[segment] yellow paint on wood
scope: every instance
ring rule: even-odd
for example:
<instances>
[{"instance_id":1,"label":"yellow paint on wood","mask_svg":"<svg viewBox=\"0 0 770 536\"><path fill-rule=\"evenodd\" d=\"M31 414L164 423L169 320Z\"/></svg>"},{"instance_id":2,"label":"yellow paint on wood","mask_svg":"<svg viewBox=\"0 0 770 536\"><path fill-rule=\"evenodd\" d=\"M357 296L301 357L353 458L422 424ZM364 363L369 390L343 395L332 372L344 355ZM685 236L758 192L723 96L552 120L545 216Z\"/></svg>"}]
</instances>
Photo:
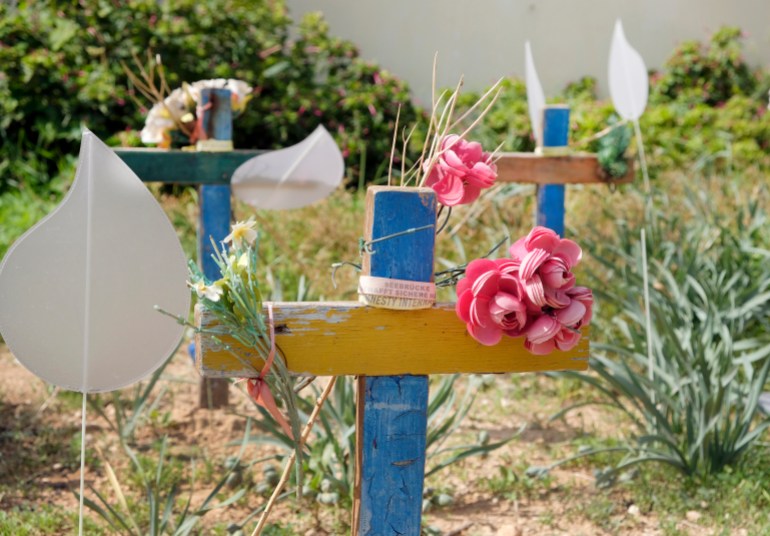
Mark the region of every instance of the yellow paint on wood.
<instances>
[{"instance_id":1,"label":"yellow paint on wood","mask_svg":"<svg viewBox=\"0 0 770 536\"><path fill-rule=\"evenodd\" d=\"M289 369L296 374L319 375L366 375L377 376L410 374L533 372L563 370L586 370L589 351L588 328L583 329L583 337L577 347L568 352L556 351L546 356L533 355L525 349L522 338L504 338L500 345L484 347L467 334L464 323L458 319L451 303L438 304L432 309L409 311L396 311L367 307L355 302L290 302L273 304L277 329L276 342L287 359ZM235 377L252 376L261 369L262 361L256 352L242 347L232 340L221 341L231 346L230 351L204 334L196 338L198 366L202 375L210 377ZM205 310L197 309L196 321L203 329L216 323Z\"/></svg>"},{"instance_id":2,"label":"yellow paint on wood","mask_svg":"<svg viewBox=\"0 0 770 536\"><path fill-rule=\"evenodd\" d=\"M543 155L532 153L501 153L497 161L498 177L498 182L512 182L546 184L611 183L615 184L632 182L635 176L634 167L632 158L627 160L629 168L624 176L609 180L600 167L596 154L586 153L575 153L561 156Z\"/></svg>"}]
</instances>

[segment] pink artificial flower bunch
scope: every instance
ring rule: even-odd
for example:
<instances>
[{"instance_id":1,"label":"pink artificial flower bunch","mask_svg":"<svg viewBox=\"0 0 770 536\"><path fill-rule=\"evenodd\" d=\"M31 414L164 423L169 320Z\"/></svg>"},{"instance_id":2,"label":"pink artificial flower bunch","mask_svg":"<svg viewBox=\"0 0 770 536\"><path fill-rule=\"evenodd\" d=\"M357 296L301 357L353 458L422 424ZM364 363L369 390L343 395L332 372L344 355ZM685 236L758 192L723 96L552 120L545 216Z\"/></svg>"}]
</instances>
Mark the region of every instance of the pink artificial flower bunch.
<instances>
[{"instance_id":1,"label":"pink artificial flower bunch","mask_svg":"<svg viewBox=\"0 0 770 536\"><path fill-rule=\"evenodd\" d=\"M567 351L574 347L580 339L580 328L591 321L593 300L592 291L585 287L575 286L575 277L572 270L582 258L582 250L574 241L560 238L553 230L536 226L527 236L515 242L509 249L510 258L473 260L468 266L464 278L458 282L456 313L466 323L468 332L483 345L496 345L504 334L513 337L525 336L525 347L534 354L545 355L556 349Z\"/></svg>"},{"instance_id":2,"label":"pink artificial flower bunch","mask_svg":"<svg viewBox=\"0 0 770 536\"><path fill-rule=\"evenodd\" d=\"M489 153L484 152L480 143L466 140L456 135L448 135L443 138L439 144L438 158L432 162L426 163L427 176L425 180L425 185L432 188L436 193L438 201L445 206L453 206L470 203L479 197L482 189L492 187L497 177L497 169Z\"/></svg>"}]
</instances>

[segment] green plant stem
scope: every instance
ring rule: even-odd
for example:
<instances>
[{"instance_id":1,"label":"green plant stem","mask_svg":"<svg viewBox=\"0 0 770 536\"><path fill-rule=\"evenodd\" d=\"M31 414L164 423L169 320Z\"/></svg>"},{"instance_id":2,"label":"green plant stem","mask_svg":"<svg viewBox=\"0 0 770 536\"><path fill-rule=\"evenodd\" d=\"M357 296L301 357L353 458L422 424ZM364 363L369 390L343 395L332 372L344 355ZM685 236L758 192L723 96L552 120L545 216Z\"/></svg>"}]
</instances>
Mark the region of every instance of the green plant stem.
<instances>
[{"instance_id":1,"label":"green plant stem","mask_svg":"<svg viewBox=\"0 0 770 536\"><path fill-rule=\"evenodd\" d=\"M317 401L314 409L310 416L306 425L302 432L299 442L299 447L291 453L286 463L280 480L273 491L263 512L251 536L258 536L264 528L272 509L288 480L292 467L294 464L297 451L300 450L306 441L322 408L324 403L331 393L336 382L337 377L332 377Z\"/></svg>"}]
</instances>

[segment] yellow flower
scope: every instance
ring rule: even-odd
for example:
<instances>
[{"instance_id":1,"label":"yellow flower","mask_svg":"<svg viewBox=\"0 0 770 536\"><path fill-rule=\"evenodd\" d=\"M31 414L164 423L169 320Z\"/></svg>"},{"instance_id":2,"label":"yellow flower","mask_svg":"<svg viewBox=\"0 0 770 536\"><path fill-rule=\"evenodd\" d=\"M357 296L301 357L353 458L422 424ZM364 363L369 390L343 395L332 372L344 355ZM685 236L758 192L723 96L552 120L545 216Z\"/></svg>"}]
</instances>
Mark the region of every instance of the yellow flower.
<instances>
[{"instance_id":1,"label":"yellow flower","mask_svg":"<svg viewBox=\"0 0 770 536\"><path fill-rule=\"evenodd\" d=\"M257 237L256 222L251 218L245 222L236 222L232 227L232 231L224 240L224 242L231 242L236 249L242 249L244 241L250 245L253 245Z\"/></svg>"},{"instance_id":2,"label":"yellow flower","mask_svg":"<svg viewBox=\"0 0 770 536\"><path fill-rule=\"evenodd\" d=\"M237 265L240 268L244 269L248 269L249 267L249 257L248 253L243 253L238 260Z\"/></svg>"}]
</instances>

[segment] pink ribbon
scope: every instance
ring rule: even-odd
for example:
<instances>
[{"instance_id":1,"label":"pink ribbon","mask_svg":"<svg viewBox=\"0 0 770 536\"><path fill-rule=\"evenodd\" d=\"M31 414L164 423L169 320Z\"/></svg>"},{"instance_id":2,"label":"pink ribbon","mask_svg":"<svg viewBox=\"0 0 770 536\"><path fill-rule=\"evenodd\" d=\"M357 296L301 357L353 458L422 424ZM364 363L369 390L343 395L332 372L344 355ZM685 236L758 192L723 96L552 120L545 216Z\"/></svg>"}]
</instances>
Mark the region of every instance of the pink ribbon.
<instances>
[{"instance_id":1,"label":"pink ribbon","mask_svg":"<svg viewBox=\"0 0 770 536\"><path fill-rule=\"evenodd\" d=\"M275 356L275 334L272 303L267 304L271 346L270 351L263 368L258 377L247 379L247 392L258 405L266 409L279 424L283 430L290 438L294 439L291 427L283 415L279 410L265 378L269 372Z\"/></svg>"}]
</instances>

